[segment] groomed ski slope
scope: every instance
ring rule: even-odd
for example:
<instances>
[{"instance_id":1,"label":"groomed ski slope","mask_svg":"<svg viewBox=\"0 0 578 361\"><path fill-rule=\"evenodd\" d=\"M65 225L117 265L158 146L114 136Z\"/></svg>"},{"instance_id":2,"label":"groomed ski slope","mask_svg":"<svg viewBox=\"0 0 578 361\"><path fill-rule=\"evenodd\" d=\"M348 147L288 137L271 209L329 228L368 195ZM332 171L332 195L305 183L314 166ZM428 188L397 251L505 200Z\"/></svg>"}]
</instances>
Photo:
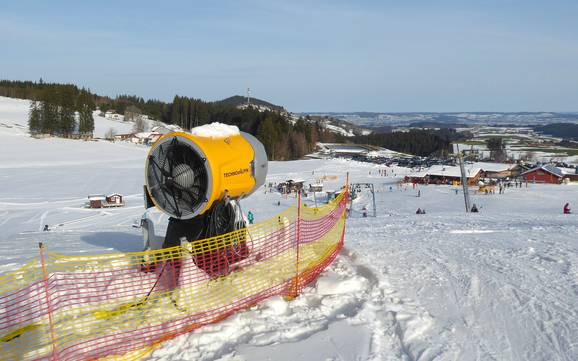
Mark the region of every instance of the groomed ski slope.
<instances>
[{"instance_id":1,"label":"groomed ski slope","mask_svg":"<svg viewBox=\"0 0 578 361\"><path fill-rule=\"evenodd\" d=\"M375 166L358 162L309 160L289 162L271 162L268 181L277 182L290 178L301 178L309 182L325 175L324 188L336 189L344 182L347 171L352 182L370 182L376 185L377 217L361 218L361 209L370 204L369 193L363 193L353 204L353 211L347 225L346 248L326 273L300 297L291 302L275 298L226 320L165 343L150 356L151 360L534 360L578 360L578 215L562 215L562 206L567 201L578 211L578 185L530 185L521 189L508 189L504 195L473 195L473 201L482 208L479 214L463 214L463 197L448 186L421 186L421 198L411 187L399 188L394 183L410 170L389 167L389 177L380 177ZM27 102L0 97L0 122L13 127L0 127L0 274L15 269L37 255L37 241L44 241L50 251L68 254L136 251L142 249L140 230L134 227L143 211L142 192L144 159L148 148L124 143L90 142L56 139L35 140L28 137L25 130ZM251 210L259 222L296 203L264 188L242 202L245 212ZM94 210L82 208L88 193L124 193L126 206L118 209ZM414 214L418 207L427 209L425 215ZM50 225L51 232L40 232L44 224ZM315 201L310 197L304 200L310 207ZM317 202L323 202L324 195L318 193Z\"/></svg>"}]
</instances>

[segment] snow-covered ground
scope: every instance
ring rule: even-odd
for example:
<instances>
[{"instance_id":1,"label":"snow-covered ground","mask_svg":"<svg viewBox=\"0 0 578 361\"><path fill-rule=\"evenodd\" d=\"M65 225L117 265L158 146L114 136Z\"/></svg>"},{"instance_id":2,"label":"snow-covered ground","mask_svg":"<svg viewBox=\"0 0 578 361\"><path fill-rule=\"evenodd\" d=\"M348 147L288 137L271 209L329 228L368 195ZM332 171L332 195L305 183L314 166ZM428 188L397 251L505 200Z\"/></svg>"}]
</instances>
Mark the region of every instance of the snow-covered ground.
<instances>
[{"instance_id":1,"label":"snow-covered ground","mask_svg":"<svg viewBox=\"0 0 578 361\"><path fill-rule=\"evenodd\" d=\"M482 210L477 214L464 214L463 197L448 186L423 186L420 198L412 187L398 187L396 181L410 171L403 168L389 168L388 177L379 177L378 166L343 160L308 160L270 163L268 182L277 182L290 178L301 178L309 182L322 181L327 189L337 189L349 171L350 182L371 182L376 186L377 217L361 217L363 207L370 209L370 195L363 191L355 201L347 227L345 249L335 262L304 294L289 303L277 297L220 322L167 342L150 356L151 360L537 360L578 360L578 215L562 215L562 207L566 201L578 210L578 185L532 185L509 189L502 195L472 195L472 199ZM143 212L142 190L146 147L123 143L91 142L57 139L31 139L25 132L27 105L16 111L4 97L0 102L0 124L21 123L22 127L0 128L0 274L15 269L37 256L38 241L44 241L50 251L68 254L137 251L142 249L141 231L133 226ZM265 219L297 201L262 188L243 202L244 211L253 211L257 221ZM82 208L89 193L124 193L126 206L118 209L94 210ZM424 216L414 214L418 206L428 211ZM324 202L324 194L317 193L316 201ZM51 227L49 232L40 231L45 223ZM304 201L311 205L315 201L311 195Z\"/></svg>"},{"instance_id":2,"label":"snow-covered ground","mask_svg":"<svg viewBox=\"0 0 578 361\"><path fill-rule=\"evenodd\" d=\"M8 129L26 131L28 120L28 114L30 106L30 101L26 100L3 97L0 96L0 131ZM99 112L94 112L93 117L95 121L95 126L93 134L95 138L104 138L106 133L112 128L116 134L124 134L133 132L134 123L127 121L109 119L98 115ZM147 122L147 128L151 125ZM3 132L9 134L13 132Z\"/></svg>"}]
</instances>

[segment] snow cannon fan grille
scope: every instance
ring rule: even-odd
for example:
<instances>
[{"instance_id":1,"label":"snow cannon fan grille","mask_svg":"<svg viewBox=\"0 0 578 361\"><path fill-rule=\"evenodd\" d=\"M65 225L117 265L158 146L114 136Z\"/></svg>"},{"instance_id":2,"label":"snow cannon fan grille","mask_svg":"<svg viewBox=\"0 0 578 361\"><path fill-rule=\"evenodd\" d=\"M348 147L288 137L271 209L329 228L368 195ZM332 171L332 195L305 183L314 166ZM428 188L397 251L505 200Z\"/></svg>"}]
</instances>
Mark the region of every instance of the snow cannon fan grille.
<instances>
[{"instance_id":1,"label":"snow cannon fan grille","mask_svg":"<svg viewBox=\"0 0 578 361\"><path fill-rule=\"evenodd\" d=\"M157 143L147 159L146 169L148 174L146 178L148 190L156 206L160 208L174 218L183 219L190 219L196 216L204 209L203 205L207 202L207 195L209 191L209 176L205 165L206 161L198 148L184 138L174 137L166 138Z\"/></svg>"}]
</instances>

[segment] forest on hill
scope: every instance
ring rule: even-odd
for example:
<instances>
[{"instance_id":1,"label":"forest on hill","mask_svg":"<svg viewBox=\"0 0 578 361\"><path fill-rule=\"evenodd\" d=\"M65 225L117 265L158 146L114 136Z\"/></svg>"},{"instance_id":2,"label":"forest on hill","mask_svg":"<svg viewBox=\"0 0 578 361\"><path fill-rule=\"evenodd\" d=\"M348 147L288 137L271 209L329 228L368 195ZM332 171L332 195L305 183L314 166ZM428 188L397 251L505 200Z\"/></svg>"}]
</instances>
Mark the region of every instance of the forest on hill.
<instances>
[{"instance_id":1,"label":"forest on hill","mask_svg":"<svg viewBox=\"0 0 578 361\"><path fill-rule=\"evenodd\" d=\"M551 136L558 137L565 139L569 139L578 140L578 124L572 123L553 123L542 126L535 126L534 130Z\"/></svg>"},{"instance_id":2,"label":"forest on hill","mask_svg":"<svg viewBox=\"0 0 578 361\"><path fill-rule=\"evenodd\" d=\"M0 96L32 100L29 122L31 132L49 134L57 136L68 136L73 132L75 112L78 112L79 124L79 131L82 136L91 136L94 126L92 111L98 107L102 111L113 110L121 115L128 109L148 116L152 119L168 124L174 124L186 129L205 124L217 122L238 126L240 130L255 135L264 145L270 160L289 160L298 159L314 151L317 142L342 142L374 145L405 153L423 156L451 153L451 142L459 139L461 135L452 129L431 130L427 129L413 129L408 132L390 132L384 128L383 132L361 136L347 137L327 130L320 122L309 117L296 120L289 119L284 111L260 111L252 107L238 109L239 96L233 97L217 102L208 102L200 99L176 95L171 103L153 99L146 100L135 95L119 95L113 98L92 93L90 90L71 84L45 83L41 80L37 82L0 80ZM272 106L272 104L261 101L263 105Z\"/></svg>"},{"instance_id":3,"label":"forest on hill","mask_svg":"<svg viewBox=\"0 0 578 361\"><path fill-rule=\"evenodd\" d=\"M98 107L101 111L113 110L122 115L127 108L135 109L153 119L169 124L174 124L188 130L195 126L216 122L239 126L240 130L253 134L263 143L271 160L285 160L298 159L314 150L317 142L334 142L344 140L338 135L327 131L322 125L302 119L292 122L280 111L267 111L261 112L253 108L239 109L228 102L207 102L200 99L181 96L177 96L169 103L154 99L146 100L140 97L131 95L120 95L113 98L92 93L91 91L71 84L48 83L44 82L0 80L0 96L32 100L29 123L31 132L47 133L57 136L68 136L72 130L74 112L79 112L82 133L92 133L93 125L89 119L83 121L89 113L92 120L92 111Z\"/></svg>"},{"instance_id":4,"label":"forest on hill","mask_svg":"<svg viewBox=\"0 0 578 361\"><path fill-rule=\"evenodd\" d=\"M368 135L358 136L353 138L353 142L378 146L403 153L421 156L443 156L452 153L452 142L464 139L468 137L468 133L460 133L453 129L444 128L439 130L425 129L411 129L406 132L373 133Z\"/></svg>"},{"instance_id":5,"label":"forest on hill","mask_svg":"<svg viewBox=\"0 0 578 361\"><path fill-rule=\"evenodd\" d=\"M214 103L219 103L225 105L236 107L247 103L247 97L236 95L216 102ZM260 99L255 98L251 98L250 103L255 105L267 107L273 110L283 112L286 110L282 107Z\"/></svg>"},{"instance_id":6,"label":"forest on hill","mask_svg":"<svg viewBox=\"0 0 578 361\"><path fill-rule=\"evenodd\" d=\"M31 134L50 134L55 136L68 137L75 131L76 123L76 115L78 111L78 133L82 136L91 136L94 129L94 121L92 113L95 108L94 97L88 90L79 88L71 84L45 84L42 80L37 83L33 82L17 82L0 80L0 96L2 96L32 100L29 113L29 130Z\"/></svg>"}]
</instances>

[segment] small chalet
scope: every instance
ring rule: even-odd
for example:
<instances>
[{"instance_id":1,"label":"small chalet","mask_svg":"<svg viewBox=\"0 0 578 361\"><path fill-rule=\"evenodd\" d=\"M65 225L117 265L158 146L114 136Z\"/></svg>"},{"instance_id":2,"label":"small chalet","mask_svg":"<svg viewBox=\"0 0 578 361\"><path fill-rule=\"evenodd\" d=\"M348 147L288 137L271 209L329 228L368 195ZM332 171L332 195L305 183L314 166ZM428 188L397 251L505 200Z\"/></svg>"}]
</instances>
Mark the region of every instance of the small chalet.
<instances>
[{"instance_id":1,"label":"small chalet","mask_svg":"<svg viewBox=\"0 0 578 361\"><path fill-rule=\"evenodd\" d=\"M124 118L124 116L120 114L119 114L113 109L109 110L107 110L104 115L105 118L115 120L123 120Z\"/></svg>"},{"instance_id":2,"label":"small chalet","mask_svg":"<svg viewBox=\"0 0 578 361\"><path fill-rule=\"evenodd\" d=\"M115 193L107 196L103 194L99 194L89 195L88 198L89 201L87 207L96 209L101 208L120 207L124 206L123 199L123 195Z\"/></svg>"},{"instance_id":3,"label":"small chalet","mask_svg":"<svg viewBox=\"0 0 578 361\"><path fill-rule=\"evenodd\" d=\"M456 166L435 165L415 175L410 176L408 180L412 182L424 184L455 184L461 182L461 174L460 167ZM466 167L466 176L469 185L476 185L482 176L482 169L478 167Z\"/></svg>"},{"instance_id":4,"label":"small chalet","mask_svg":"<svg viewBox=\"0 0 578 361\"><path fill-rule=\"evenodd\" d=\"M553 165L542 165L529 170L523 173L522 174L523 179L529 182L540 183L544 183L557 184L569 182L578 182L578 168L567 168L557 167Z\"/></svg>"},{"instance_id":5,"label":"small chalet","mask_svg":"<svg viewBox=\"0 0 578 361\"><path fill-rule=\"evenodd\" d=\"M278 184L277 188L280 193L287 194L293 192L300 192L303 188L304 184L304 180L300 179L290 179Z\"/></svg>"},{"instance_id":6,"label":"small chalet","mask_svg":"<svg viewBox=\"0 0 578 361\"><path fill-rule=\"evenodd\" d=\"M132 143L149 145L154 143L163 136L163 134L158 132L142 132L140 133L136 133L131 135L129 139Z\"/></svg>"},{"instance_id":7,"label":"small chalet","mask_svg":"<svg viewBox=\"0 0 578 361\"><path fill-rule=\"evenodd\" d=\"M558 168L552 165L542 165L529 170L521 174L521 176L524 180L528 182L539 183L560 184L564 177L564 173Z\"/></svg>"},{"instance_id":8,"label":"small chalet","mask_svg":"<svg viewBox=\"0 0 578 361\"><path fill-rule=\"evenodd\" d=\"M106 197L106 201L109 205L113 204L112 205L120 206L123 205L123 196L115 193Z\"/></svg>"},{"instance_id":9,"label":"small chalet","mask_svg":"<svg viewBox=\"0 0 578 361\"><path fill-rule=\"evenodd\" d=\"M563 168L559 167L559 168L562 172L564 181L573 182L578 182L578 167L576 168Z\"/></svg>"},{"instance_id":10,"label":"small chalet","mask_svg":"<svg viewBox=\"0 0 578 361\"><path fill-rule=\"evenodd\" d=\"M482 176L485 178L497 179L514 177L513 176L516 165L514 164L500 163L495 163L479 162L474 165L482 169Z\"/></svg>"},{"instance_id":11,"label":"small chalet","mask_svg":"<svg viewBox=\"0 0 578 361\"><path fill-rule=\"evenodd\" d=\"M96 195L90 195L88 196L89 204L89 208L102 208L103 201L104 202L106 202L106 196L103 194L98 194Z\"/></svg>"},{"instance_id":12,"label":"small chalet","mask_svg":"<svg viewBox=\"0 0 578 361\"><path fill-rule=\"evenodd\" d=\"M310 184L308 191L311 192L322 192L323 190L323 184Z\"/></svg>"},{"instance_id":13,"label":"small chalet","mask_svg":"<svg viewBox=\"0 0 578 361\"><path fill-rule=\"evenodd\" d=\"M126 141L130 140L130 138L134 136L134 133L127 133L123 134L118 134L114 136L114 139L117 141Z\"/></svg>"}]
</instances>

